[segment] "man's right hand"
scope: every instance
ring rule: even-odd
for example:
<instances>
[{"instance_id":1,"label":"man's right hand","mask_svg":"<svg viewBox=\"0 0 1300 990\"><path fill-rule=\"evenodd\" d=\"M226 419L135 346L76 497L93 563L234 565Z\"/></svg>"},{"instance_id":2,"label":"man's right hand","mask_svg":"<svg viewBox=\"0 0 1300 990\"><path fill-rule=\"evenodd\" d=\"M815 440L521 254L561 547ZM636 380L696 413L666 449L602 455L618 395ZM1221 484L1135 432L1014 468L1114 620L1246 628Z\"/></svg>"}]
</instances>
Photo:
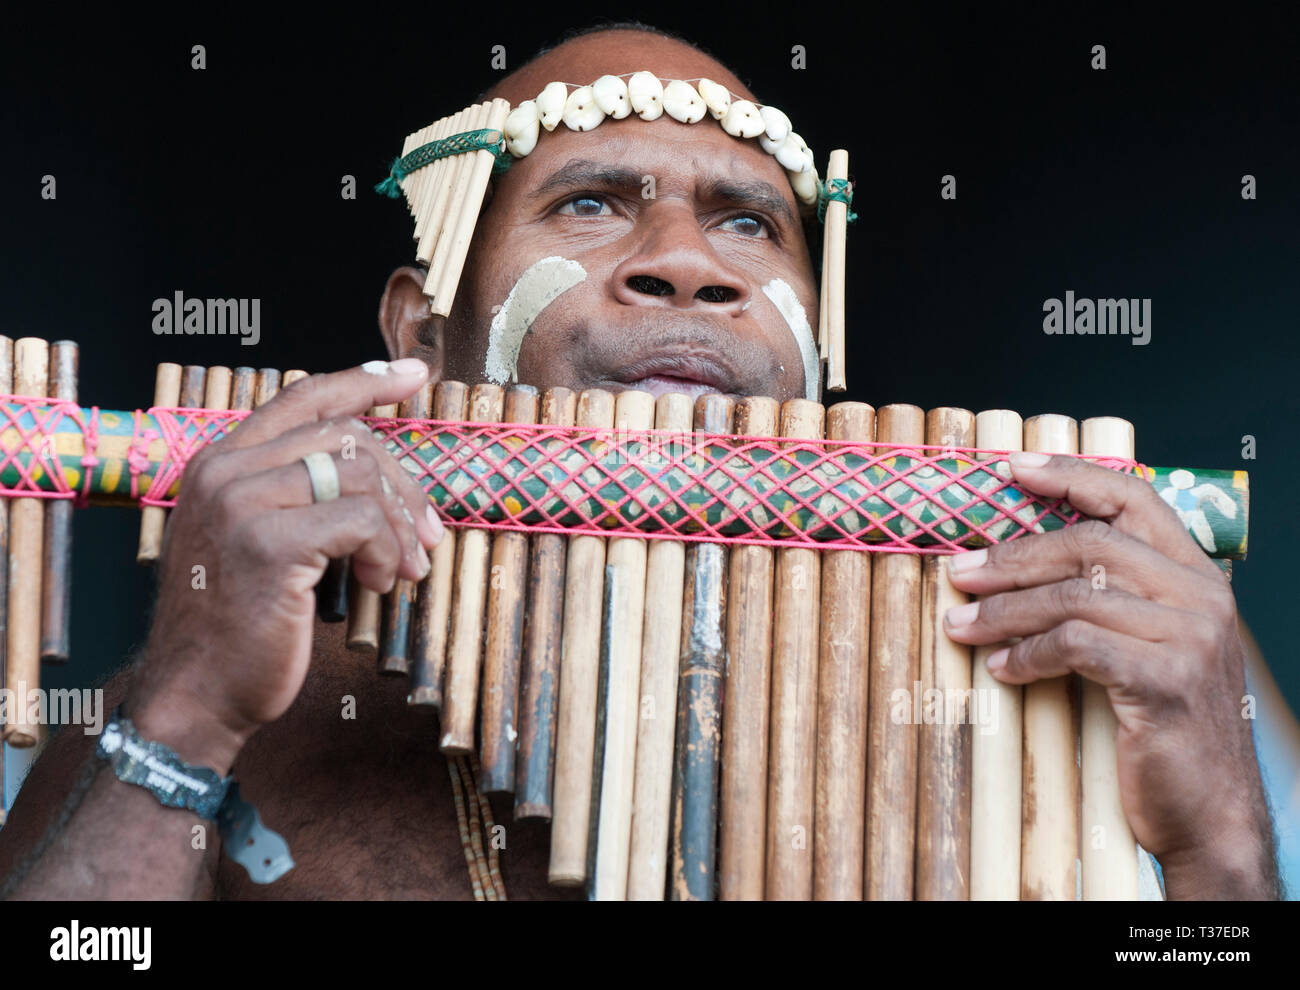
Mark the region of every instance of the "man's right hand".
<instances>
[{"instance_id":1,"label":"man's right hand","mask_svg":"<svg viewBox=\"0 0 1300 990\"><path fill-rule=\"evenodd\" d=\"M168 744L184 759L227 773L244 742L261 726L284 714L303 685L311 657L315 611L314 589L331 558L351 556L353 577L370 590L388 592L398 577L418 581L430 570L426 549L442 539L442 526L420 488L356 417L373 406L404 400L425 383L429 369L420 359L403 359L305 379L292 385L248 417L225 438L202 449L186 467L180 496L170 519L160 564L158 600L149 639L124 708L144 736ZM316 504L303 455L318 451L331 454L340 479L340 498Z\"/></svg>"}]
</instances>

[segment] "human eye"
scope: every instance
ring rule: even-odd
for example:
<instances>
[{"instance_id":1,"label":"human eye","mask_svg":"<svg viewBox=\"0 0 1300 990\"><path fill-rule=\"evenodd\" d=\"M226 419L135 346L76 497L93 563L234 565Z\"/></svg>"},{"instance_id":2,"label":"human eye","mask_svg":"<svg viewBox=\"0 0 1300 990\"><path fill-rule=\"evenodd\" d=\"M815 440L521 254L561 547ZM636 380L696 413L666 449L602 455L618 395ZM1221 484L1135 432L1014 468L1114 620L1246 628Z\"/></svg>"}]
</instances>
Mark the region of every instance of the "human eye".
<instances>
[{"instance_id":1,"label":"human eye","mask_svg":"<svg viewBox=\"0 0 1300 990\"><path fill-rule=\"evenodd\" d=\"M612 211L604 198L600 196L585 193L572 196L560 205L556 212L561 215L583 217L592 217L608 215L612 215Z\"/></svg>"},{"instance_id":2,"label":"human eye","mask_svg":"<svg viewBox=\"0 0 1300 990\"><path fill-rule=\"evenodd\" d=\"M730 217L719 226L748 237L761 238L771 236L772 232L771 224L758 215L746 213Z\"/></svg>"}]
</instances>

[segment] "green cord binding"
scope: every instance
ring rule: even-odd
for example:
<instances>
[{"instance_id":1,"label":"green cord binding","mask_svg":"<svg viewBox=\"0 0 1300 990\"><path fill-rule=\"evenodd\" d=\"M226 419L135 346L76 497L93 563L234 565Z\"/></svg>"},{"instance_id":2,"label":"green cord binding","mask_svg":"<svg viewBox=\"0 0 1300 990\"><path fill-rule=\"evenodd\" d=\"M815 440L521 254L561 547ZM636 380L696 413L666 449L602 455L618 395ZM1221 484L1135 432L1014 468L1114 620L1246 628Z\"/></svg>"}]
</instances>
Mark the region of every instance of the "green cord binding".
<instances>
[{"instance_id":1,"label":"green cord binding","mask_svg":"<svg viewBox=\"0 0 1300 990\"><path fill-rule=\"evenodd\" d=\"M402 194L400 183L407 175L439 159L462 153L482 150L493 151L495 159L493 169L494 174L506 171L510 166L512 158L504 148L502 131L493 129L480 129L461 133L428 143L393 161L388 177L375 186L375 191L394 199L400 198Z\"/></svg>"},{"instance_id":2,"label":"green cord binding","mask_svg":"<svg viewBox=\"0 0 1300 990\"><path fill-rule=\"evenodd\" d=\"M847 209L847 222L855 222L858 215L851 210L852 196L852 188L847 179L833 179L828 183L818 183L818 220L824 223L826 206L828 202L833 201L844 203Z\"/></svg>"}]
</instances>

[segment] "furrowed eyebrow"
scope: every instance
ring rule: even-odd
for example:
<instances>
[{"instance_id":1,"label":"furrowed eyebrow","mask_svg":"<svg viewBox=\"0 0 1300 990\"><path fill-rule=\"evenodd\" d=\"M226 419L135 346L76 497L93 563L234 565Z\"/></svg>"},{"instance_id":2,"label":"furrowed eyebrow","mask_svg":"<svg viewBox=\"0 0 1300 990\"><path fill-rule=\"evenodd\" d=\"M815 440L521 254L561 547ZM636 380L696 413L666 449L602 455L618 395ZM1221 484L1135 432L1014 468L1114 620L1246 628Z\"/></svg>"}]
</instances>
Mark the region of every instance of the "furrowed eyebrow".
<instances>
[{"instance_id":1,"label":"furrowed eyebrow","mask_svg":"<svg viewBox=\"0 0 1300 990\"><path fill-rule=\"evenodd\" d=\"M643 185L645 176L641 171L583 159L575 159L559 168L536 188L534 195L540 196L559 189L582 187L637 190ZM737 207L748 207L764 210L795 228L800 224L781 192L770 183L759 180L741 180L719 177L703 181L701 191L706 199L726 202Z\"/></svg>"},{"instance_id":2,"label":"furrowed eyebrow","mask_svg":"<svg viewBox=\"0 0 1300 990\"><path fill-rule=\"evenodd\" d=\"M642 184L643 174L632 169L617 167L589 160L571 160L550 175L535 191L536 196L560 189L584 186L596 186L608 188L639 188Z\"/></svg>"},{"instance_id":3,"label":"furrowed eyebrow","mask_svg":"<svg viewBox=\"0 0 1300 990\"><path fill-rule=\"evenodd\" d=\"M775 186L762 180L741 180L720 178L706 182L702 188L706 198L730 202L738 206L747 206L765 211L796 227L798 222L786 200Z\"/></svg>"}]
</instances>

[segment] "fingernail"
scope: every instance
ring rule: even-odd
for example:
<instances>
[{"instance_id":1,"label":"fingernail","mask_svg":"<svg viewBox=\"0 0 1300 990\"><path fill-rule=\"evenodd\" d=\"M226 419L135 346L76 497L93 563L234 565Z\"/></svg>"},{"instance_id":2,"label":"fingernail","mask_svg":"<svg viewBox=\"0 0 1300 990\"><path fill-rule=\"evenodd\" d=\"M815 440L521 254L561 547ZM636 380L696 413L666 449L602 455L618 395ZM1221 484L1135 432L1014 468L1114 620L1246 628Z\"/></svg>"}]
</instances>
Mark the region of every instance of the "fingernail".
<instances>
[{"instance_id":1,"label":"fingernail","mask_svg":"<svg viewBox=\"0 0 1300 990\"><path fill-rule=\"evenodd\" d=\"M1047 464L1051 458L1051 455L1037 452L1011 452L1007 457L1012 468L1032 468L1041 467Z\"/></svg>"},{"instance_id":2,"label":"fingernail","mask_svg":"<svg viewBox=\"0 0 1300 990\"><path fill-rule=\"evenodd\" d=\"M444 528L437 514L431 504L426 507L426 518L437 539L440 543L444 533Z\"/></svg>"},{"instance_id":3,"label":"fingernail","mask_svg":"<svg viewBox=\"0 0 1300 990\"><path fill-rule=\"evenodd\" d=\"M956 629L969 625L978 617L980 602L976 601L951 608L945 613L945 621L949 627Z\"/></svg>"},{"instance_id":4,"label":"fingernail","mask_svg":"<svg viewBox=\"0 0 1300 990\"><path fill-rule=\"evenodd\" d=\"M427 366L423 360L418 358L404 358L390 362L388 366L390 373L402 375L426 374Z\"/></svg>"},{"instance_id":5,"label":"fingernail","mask_svg":"<svg viewBox=\"0 0 1300 990\"><path fill-rule=\"evenodd\" d=\"M987 668L992 672L996 672L1002 669L1006 666L1010 651L1010 648L1002 648L990 654L986 661Z\"/></svg>"},{"instance_id":6,"label":"fingernail","mask_svg":"<svg viewBox=\"0 0 1300 990\"><path fill-rule=\"evenodd\" d=\"M982 566L987 562L988 554L987 549L981 549L955 555L949 558L949 573L954 574L963 574L974 570Z\"/></svg>"}]
</instances>

